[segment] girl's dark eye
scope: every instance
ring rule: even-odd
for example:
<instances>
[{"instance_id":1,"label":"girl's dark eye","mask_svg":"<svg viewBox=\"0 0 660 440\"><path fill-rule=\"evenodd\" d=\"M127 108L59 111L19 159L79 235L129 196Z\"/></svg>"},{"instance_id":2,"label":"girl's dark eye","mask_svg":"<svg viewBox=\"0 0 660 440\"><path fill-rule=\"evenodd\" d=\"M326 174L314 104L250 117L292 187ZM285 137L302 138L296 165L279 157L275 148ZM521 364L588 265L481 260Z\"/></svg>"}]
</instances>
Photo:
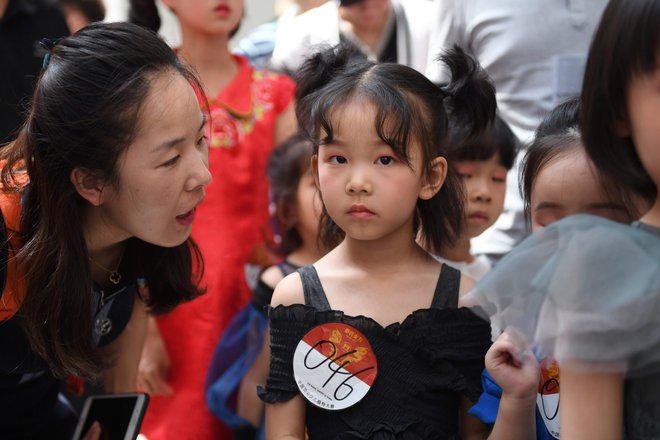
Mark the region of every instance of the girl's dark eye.
<instances>
[{"instance_id":1,"label":"girl's dark eye","mask_svg":"<svg viewBox=\"0 0 660 440\"><path fill-rule=\"evenodd\" d=\"M336 164L345 164L346 162L346 158L342 156L335 155L330 157L329 157L328 161L331 163Z\"/></svg>"},{"instance_id":2,"label":"girl's dark eye","mask_svg":"<svg viewBox=\"0 0 660 440\"><path fill-rule=\"evenodd\" d=\"M395 159L393 157L389 156L382 156L377 159L377 161L382 165L389 165L393 163L394 163Z\"/></svg>"}]
</instances>

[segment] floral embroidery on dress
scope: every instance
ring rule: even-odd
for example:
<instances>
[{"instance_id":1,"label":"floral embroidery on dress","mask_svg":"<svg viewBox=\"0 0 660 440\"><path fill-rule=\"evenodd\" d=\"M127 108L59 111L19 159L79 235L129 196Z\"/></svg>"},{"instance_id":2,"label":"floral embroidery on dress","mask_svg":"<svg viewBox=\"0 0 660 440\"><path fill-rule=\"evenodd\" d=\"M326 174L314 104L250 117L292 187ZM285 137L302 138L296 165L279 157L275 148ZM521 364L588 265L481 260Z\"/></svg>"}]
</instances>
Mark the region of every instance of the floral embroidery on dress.
<instances>
[{"instance_id":1,"label":"floral embroidery on dress","mask_svg":"<svg viewBox=\"0 0 660 440\"><path fill-rule=\"evenodd\" d=\"M263 119L265 114L273 109L273 94L274 81L278 75L267 71L254 71L252 75L251 92L251 108L247 113L243 114L237 112L227 105L216 100L211 100L210 124L208 126L208 135L211 140L210 147L232 148L241 143L245 135L251 133L256 123Z\"/></svg>"}]
</instances>

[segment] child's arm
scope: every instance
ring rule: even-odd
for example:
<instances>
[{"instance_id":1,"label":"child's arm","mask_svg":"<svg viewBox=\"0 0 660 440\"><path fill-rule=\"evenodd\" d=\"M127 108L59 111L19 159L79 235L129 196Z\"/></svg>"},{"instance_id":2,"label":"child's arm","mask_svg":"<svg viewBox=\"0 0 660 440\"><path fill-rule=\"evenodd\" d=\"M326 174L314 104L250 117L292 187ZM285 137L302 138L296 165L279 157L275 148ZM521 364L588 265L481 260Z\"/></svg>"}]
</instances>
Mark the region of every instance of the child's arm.
<instances>
[{"instance_id":1,"label":"child's arm","mask_svg":"<svg viewBox=\"0 0 660 440\"><path fill-rule=\"evenodd\" d=\"M486 440L488 433L487 425L482 422L478 419L470 414L468 414L468 410L474 405L466 396L461 396L461 399L459 413L460 416L459 421L459 427L461 434L460 438L466 440Z\"/></svg>"},{"instance_id":2,"label":"child's arm","mask_svg":"<svg viewBox=\"0 0 660 440\"><path fill-rule=\"evenodd\" d=\"M303 440L305 437L305 417L306 403L302 395L297 395L287 402L271 404L266 404L266 440L282 440L286 439Z\"/></svg>"},{"instance_id":3,"label":"child's arm","mask_svg":"<svg viewBox=\"0 0 660 440\"><path fill-rule=\"evenodd\" d=\"M295 134L298 128L295 113L295 106L292 101L277 118L275 126L274 139L275 145L279 145Z\"/></svg>"},{"instance_id":4,"label":"child's arm","mask_svg":"<svg viewBox=\"0 0 660 440\"><path fill-rule=\"evenodd\" d=\"M167 381L170 365L169 356L155 318L151 316L148 320L146 339L142 351L138 369L138 388L153 395L171 395L173 391Z\"/></svg>"},{"instance_id":5,"label":"child's arm","mask_svg":"<svg viewBox=\"0 0 660 440\"><path fill-rule=\"evenodd\" d=\"M482 422L478 419L470 414L468 414L468 410L475 404L463 395L461 398L459 414L460 415L459 424L460 424L459 429L461 433L461 438L468 440L482 440L487 438L488 432L487 425ZM462 274L459 289L459 306L464 306L462 299L464 295L472 289L475 285L475 281L470 277Z\"/></svg>"},{"instance_id":6,"label":"child's arm","mask_svg":"<svg viewBox=\"0 0 660 440\"><path fill-rule=\"evenodd\" d=\"M536 438L535 416L536 400L536 391L539 381L539 365L531 351L527 350L521 354L520 349L506 331L495 341L487 353L485 359L486 369L493 379L502 389L502 394L495 424L488 440L523 440ZM562 393L562 401L564 397Z\"/></svg>"},{"instance_id":7,"label":"child's arm","mask_svg":"<svg viewBox=\"0 0 660 440\"><path fill-rule=\"evenodd\" d=\"M148 317L146 305L140 298L136 296L133 307L132 313L128 323L117 339L101 350L105 353L108 353L111 358L116 355L116 360L112 367L107 370L104 374L104 391L112 393L121 393L136 392L137 372L140 355L145 338L147 321Z\"/></svg>"},{"instance_id":8,"label":"child's arm","mask_svg":"<svg viewBox=\"0 0 660 440\"><path fill-rule=\"evenodd\" d=\"M269 339L269 328L267 325L261 348L253 364L245 374L239 386L237 401L237 413L252 425L256 427L261 425L264 412L264 406L257 394L257 387L264 387L268 376L270 355ZM271 290L271 295L275 287L283 278L282 271L276 264L265 269L260 276L260 281Z\"/></svg>"},{"instance_id":9,"label":"child's arm","mask_svg":"<svg viewBox=\"0 0 660 440\"><path fill-rule=\"evenodd\" d=\"M268 375L270 354L268 328L266 328L266 333L260 351L251 367L246 373L239 386L237 402L237 413L246 420L253 426L257 427L261 425L264 407L257 394L257 387L264 387Z\"/></svg>"},{"instance_id":10,"label":"child's arm","mask_svg":"<svg viewBox=\"0 0 660 440\"><path fill-rule=\"evenodd\" d=\"M563 438L574 439L620 440L623 436L623 399L624 379L622 373L610 373L594 371L588 371L587 366L564 363L560 365L561 371L561 402L560 409L561 433Z\"/></svg>"},{"instance_id":11,"label":"child's arm","mask_svg":"<svg viewBox=\"0 0 660 440\"><path fill-rule=\"evenodd\" d=\"M290 439L303 440L305 437L305 427L306 403L303 396L298 394L289 401L271 404L266 404L266 439L271 440ZM297 273L293 273L282 280L277 286L274 291L271 304L274 307L281 305L304 304L304 297L300 277Z\"/></svg>"}]
</instances>

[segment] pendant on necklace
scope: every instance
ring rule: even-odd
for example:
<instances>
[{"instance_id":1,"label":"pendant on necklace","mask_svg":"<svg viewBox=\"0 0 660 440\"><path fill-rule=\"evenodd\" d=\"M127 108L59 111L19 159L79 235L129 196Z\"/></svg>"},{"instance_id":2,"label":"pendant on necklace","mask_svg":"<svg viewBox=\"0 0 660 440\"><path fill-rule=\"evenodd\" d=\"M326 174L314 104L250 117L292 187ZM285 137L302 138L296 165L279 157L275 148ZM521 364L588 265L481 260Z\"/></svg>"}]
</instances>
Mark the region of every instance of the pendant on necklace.
<instances>
[{"instance_id":1,"label":"pendant on necklace","mask_svg":"<svg viewBox=\"0 0 660 440\"><path fill-rule=\"evenodd\" d=\"M101 316L95 320L95 331L98 335L103 336L107 335L111 331L112 327L112 321L106 316Z\"/></svg>"},{"instance_id":2,"label":"pendant on necklace","mask_svg":"<svg viewBox=\"0 0 660 440\"><path fill-rule=\"evenodd\" d=\"M111 272L110 271L109 280L110 282L115 285L119 284L119 283L121 280L121 274L116 270Z\"/></svg>"}]
</instances>

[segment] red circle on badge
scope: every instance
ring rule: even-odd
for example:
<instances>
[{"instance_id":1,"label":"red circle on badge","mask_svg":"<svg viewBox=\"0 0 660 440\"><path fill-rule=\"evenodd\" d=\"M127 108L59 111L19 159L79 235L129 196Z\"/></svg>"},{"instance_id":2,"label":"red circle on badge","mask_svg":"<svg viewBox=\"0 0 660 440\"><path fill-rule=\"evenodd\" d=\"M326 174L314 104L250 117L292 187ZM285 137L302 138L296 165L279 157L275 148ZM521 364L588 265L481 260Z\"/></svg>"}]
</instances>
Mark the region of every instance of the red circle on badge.
<instances>
[{"instance_id":1,"label":"red circle on badge","mask_svg":"<svg viewBox=\"0 0 660 440\"><path fill-rule=\"evenodd\" d=\"M293 366L295 380L302 395L315 406L329 410L339 410L347 408L359 402L369 392L377 374L377 359L366 337L360 331L349 325L341 323L324 323L309 331L298 344L294 353Z\"/></svg>"}]
</instances>

